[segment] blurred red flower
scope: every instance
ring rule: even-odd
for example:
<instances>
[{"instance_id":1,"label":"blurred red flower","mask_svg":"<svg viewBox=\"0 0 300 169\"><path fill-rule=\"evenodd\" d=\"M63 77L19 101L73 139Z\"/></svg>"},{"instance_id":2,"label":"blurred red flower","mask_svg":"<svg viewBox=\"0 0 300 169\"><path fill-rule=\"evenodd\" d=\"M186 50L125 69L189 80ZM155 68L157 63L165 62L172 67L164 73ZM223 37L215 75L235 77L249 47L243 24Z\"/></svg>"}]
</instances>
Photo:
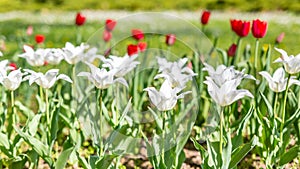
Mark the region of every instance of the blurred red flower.
<instances>
[{"instance_id":1,"label":"blurred red flower","mask_svg":"<svg viewBox=\"0 0 300 169\"><path fill-rule=\"evenodd\" d=\"M136 45L130 44L127 46L127 52L129 56L131 56L138 53L138 48L140 48Z\"/></svg>"},{"instance_id":2,"label":"blurred red flower","mask_svg":"<svg viewBox=\"0 0 300 169\"><path fill-rule=\"evenodd\" d=\"M109 42L112 37L112 33L106 30L104 30L103 35L103 39L105 42Z\"/></svg>"},{"instance_id":3,"label":"blurred red flower","mask_svg":"<svg viewBox=\"0 0 300 169\"><path fill-rule=\"evenodd\" d=\"M105 23L105 29L110 32L113 30L117 23L116 21L111 19L107 19Z\"/></svg>"},{"instance_id":4,"label":"blurred red flower","mask_svg":"<svg viewBox=\"0 0 300 169\"><path fill-rule=\"evenodd\" d=\"M174 44L176 40L176 36L173 34L167 34L166 37L166 43L169 47L170 46Z\"/></svg>"},{"instance_id":5,"label":"blurred red flower","mask_svg":"<svg viewBox=\"0 0 300 169\"><path fill-rule=\"evenodd\" d=\"M37 44L40 44L44 42L45 40L45 36L40 34L38 34L35 36L35 40Z\"/></svg>"},{"instance_id":6,"label":"blurred red flower","mask_svg":"<svg viewBox=\"0 0 300 169\"><path fill-rule=\"evenodd\" d=\"M254 20L253 19L252 26L252 33L255 38L263 38L266 34L268 25L266 21L261 21L258 19Z\"/></svg>"},{"instance_id":7,"label":"blurred red flower","mask_svg":"<svg viewBox=\"0 0 300 169\"><path fill-rule=\"evenodd\" d=\"M230 57L234 57L236 53L237 45L236 44L232 44L229 48L227 52L229 58Z\"/></svg>"},{"instance_id":8,"label":"blurred red flower","mask_svg":"<svg viewBox=\"0 0 300 169\"><path fill-rule=\"evenodd\" d=\"M86 17L79 12L78 12L76 16L75 23L77 26L80 26L84 24L86 20Z\"/></svg>"},{"instance_id":9,"label":"blurred red flower","mask_svg":"<svg viewBox=\"0 0 300 169\"><path fill-rule=\"evenodd\" d=\"M250 28L250 23L249 21L245 21L233 19L234 20L230 20L231 25L231 29L239 36L241 37L245 37L249 34Z\"/></svg>"},{"instance_id":10,"label":"blurred red flower","mask_svg":"<svg viewBox=\"0 0 300 169\"><path fill-rule=\"evenodd\" d=\"M201 18L201 22L204 26L205 25L208 23L211 13L212 12L206 10L202 12Z\"/></svg>"},{"instance_id":11,"label":"blurred red flower","mask_svg":"<svg viewBox=\"0 0 300 169\"><path fill-rule=\"evenodd\" d=\"M283 41L285 34L283 31L279 36L278 34L278 37L276 39L276 43L281 43Z\"/></svg>"},{"instance_id":12,"label":"blurred red flower","mask_svg":"<svg viewBox=\"0 0 300 169\"><path fill-rule=\"evenodd\" d=\"M143 52L145 51L147 47L147 43L145 42L139 42L138 45L137 45L140 51Z\"/></svg>"},{"instance_id":13,"label":"blurred red flower","mask_svg":"<svg viewBox=\"0 0 300 169\"><path fill-rule=\"evenodd\" d=\"M144 39L144 34L141 30L137 29L133 29L132 32L132 37L137 40L141 40Z\"/></svg>"},{"instance_id":14,"label":"blurred red flower","mask_svg":"<svg viewBox=\"0 0 300 169\"><path fill-rule=\"evenodd\" d=\"M9 64L9 68L10 66L12 71L14 70L17 70L17 66L15 62L14 64L13 62Z\"/></svg>"},{"instance_id":15,"label":"blurred red flower","mask_svg":"<svg viewBox=\"0 0 300 169\"><path fill-rule=\"evenodd\" d=\"M32 27L31 25L27 27L26 34L29 36L31 36L33 32L33 25Z\"/></svg>"}]
</instances>

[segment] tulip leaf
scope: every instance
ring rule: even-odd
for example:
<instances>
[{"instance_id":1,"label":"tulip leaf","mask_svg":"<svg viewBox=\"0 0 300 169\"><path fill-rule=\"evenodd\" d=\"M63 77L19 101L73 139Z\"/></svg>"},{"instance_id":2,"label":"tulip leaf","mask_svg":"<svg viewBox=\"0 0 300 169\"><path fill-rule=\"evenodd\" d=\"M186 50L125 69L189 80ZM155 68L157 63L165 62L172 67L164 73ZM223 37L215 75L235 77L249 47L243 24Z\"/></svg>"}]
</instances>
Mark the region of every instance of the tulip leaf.
<instances>
[{"instance_id":1,"label":"tulip leaf","mask_svg":"<svg viewBox=\"0 0 300 169\"><path fill-rule=\"evenodd\" d=\"M7 149L9 149L10 145L9 140L7 135L0 132L0 146L3 146Z\"/></svg>"},{"instance_id":2,"label":"tulip leaf","mask_svg":"<svg viewBox=\"0 0 300 169\"><path fill-rule=\"evenodd\" d=\"M273 109L269 101L268 100L262 92L260 92L260 94L262 97L267 107L268 111L268 112L272 118L274 116L273 111Z\"/></svg>"},{"instance_id":3,"label":"tulip leaf","mask_svg":"<svg viewBox=\"0 0 300 169\"><path fill-rule=\"evenodd\" d=\"M15 127L14 128L19 135L30 145L31 145L34 150L51 166L53 165L53 162L49 154L49 150L48 152L49 147L45 145L39 140L33 137L26 133L22 132L19 128Z\"/></svg>"},{"instance_id":4,"label":"tulip leaf","mask_svg":"<svg viewBox=\"0 0 300 169\"><path fill-rule=\"evenodd\" d=\"M106 154L101 160L96 162L95 167L100 169L101 168L105 169L109 167L114 159L119 155L113 155L115 154L108 155Z\"/></svg>"},{"instance_id":5,"label":"tulip leaf","mask_svg":"<svg viewBox=\"0 0 300 169\"><path fill-rule=\"evenodd\" d=\"M228 59L227 52L224 50L220 48L216 48L216 51L222 56L222 60L223 62L222 63L226 65L228 64Z\"/></svg>"},{"instance_id":6,"label":"tulip leaf","mask_svg":"<svg viewBox=\"0 0 300 169\"><path fill-rule=\"evenodd\" d=\"M237 164L252 150L258 143L258 137L256 136L254 136L250 142L243 145L234 150L231 156L231 160L229 166L229 168L233 168L236 167Z\"/></svg>"},{"instance_id":7,"label":"tulip leaf","mask_svg":"<svg viewBox=\"0 0 300 169\"><path fill-rule=\"evenodd\" d=\"M55 168L60 169L65 168L65 166L69 157L72 152L74 148L75 147L70 147L70 148L63 150L61 154L59 156L56 162L55 167Z\"/></svg>"},{"instance_id":8,"label":"tulip leaf","mask_svg":"<svg viewBox=\"0 0 300 169\"><path fill-rule=\"evenodd\" d=\"M32 120L28 122L28 125L27 125L29 129L28 130L29 134L32 136L34 136L36 133L38 129L39 122L42 115L40 114L36 114L32 119Z\"/></svg>"},{"instance_id":9,"label":"tulip leaf","mask_svg":"<svg viewBox=\"0 0 300 169\"><path fill-rule=\"evenodd\" d=\"M24 105L19 101L15 101L15 106L20 110L22 111L20 112L23 112L25 116L29 119L32 119L35 114L34 112Z\"/></svg>"},{"instance_id":10,"label":"tulip leaf","mask_svg":"<svg viewBox=\"0 0 300 169\"><path fill-rule=\"evenodd\" d=\"M299 119L300 115L300 108L298 108L294 114L285 122L284 127L288 127L290 124Z\"/></svg>"},{"instance_id":11,"label":"tulip leaf","mask_svg":"<svg viewBox=\"0 0 300 169\"><path fill-rule=\"evenodd\" d=\"M78 157L79 162L84 169L92 169L90 165L88 163L84 157L82 157L76 150L77 159Z\"/></svg>"},{"instance_id":12,"label":"tulip leaf","mask_svg":"<svg viewBox=\"0 0 300 169\"><path fill-rule=\"evenodd\" d=\"M153 116L159 129L162 130L162 119L158 116L156 112L153 111L155 110L152 110L149 106L148 108L149 110Z\"/></svg>"},{"instance_id":13,"label":"tulip leaf","mask_svg":"<svg viewBox=\"0 0 300 169\"><path fill-rule=\"evenodd\" d=\"M290 162L294 159L300 155L300 146L298 145L299 146L295 146L289 150L289 151L285 153L281 156L279 161L279 165L282 166Z\"/></svg>"}]
</instances>

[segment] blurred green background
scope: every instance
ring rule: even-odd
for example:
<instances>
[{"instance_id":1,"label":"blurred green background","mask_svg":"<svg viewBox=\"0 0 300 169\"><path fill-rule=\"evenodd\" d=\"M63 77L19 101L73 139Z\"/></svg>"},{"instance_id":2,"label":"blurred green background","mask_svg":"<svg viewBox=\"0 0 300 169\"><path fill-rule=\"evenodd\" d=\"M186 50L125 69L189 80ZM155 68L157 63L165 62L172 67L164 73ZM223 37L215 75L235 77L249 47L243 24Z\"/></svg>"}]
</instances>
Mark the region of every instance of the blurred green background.
<instances>
[{"instance_id":1,"label":"blurred green background","mask_svg":"<svg viewBox=\"0 0 300 169\"><path fill-rule=\"evenodd\" d=\"M36 11L44 9L59 10L77 10L86 9L109 10L127 10L131 11L144 10L152 10L156 11L167 10L191 10L204 9L202 8L213 10L248 11L246 12L259 11L275 11L273 10L300 12L300 0L174 0L150 0L146 1L140 0L0 0L0 12L3 12L15 10L36 10Z\"/></svg>"}]
</instances>

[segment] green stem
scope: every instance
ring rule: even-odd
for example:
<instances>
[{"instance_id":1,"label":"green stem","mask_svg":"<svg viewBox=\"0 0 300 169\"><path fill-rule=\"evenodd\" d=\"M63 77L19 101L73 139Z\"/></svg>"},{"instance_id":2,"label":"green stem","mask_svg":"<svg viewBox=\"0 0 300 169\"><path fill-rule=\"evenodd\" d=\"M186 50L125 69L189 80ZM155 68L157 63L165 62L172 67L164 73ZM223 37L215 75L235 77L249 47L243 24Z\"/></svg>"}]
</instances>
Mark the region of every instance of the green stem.
<instances>
[{"instance_id":1,"label":"green stem","mask_svg":"<svg viewBox=\"0 0 300 169\"><path fill-rule=\"evenodd\" d=\"M255 85L254 83L255 91L255 96L258 96L258 92L257 94L258 90L257 92L258 87L256 82L257 78L257 72L258 62L257 64L258 60L258 51L259 43L259 39L256 39L255 51L254 66L254 75L256 80L254 80ZM255 102L256 108L258 105L258 101L256 97Z\"/></svg>"},{"instance_id":2,"label":"green stem","mask_svg":"<svg viewBox=\"0 0 300 169\"><path fill-rule=\"evenodd\" d=\"M222 158L222 154L223 142L223 115L224 107L221 107L220 116L220 139L219 150L221 158Z\"/></svg>"},{"instance_id":3,"label":"green stem","mask_svg":"<svg viewBox=\"0 0 300 169\"><path fill-rule=\"evenodd\" d=\"M100 127L99 131L100 129L100 138L101 136L100 141L100 156L102 156L103 152L103 144L102 140L103 132L103 128L101 127L103 127L102 123L103 125L102 116L102 99L103 91L104 90L100 89L99 102L99 106L100 120L100 124L99 129Z\"/></svg>"},{"instance_id":4,"label":"green stem","mask_svg":"<svg viewBox=\"0 0 300 169\"><path fill-rule=\"evenodd\" d=\"M165 142L165 120L166 120L165 116L167 112L167 111L163 112L162 113L162 161L164 164L164 156L165 146L164 148Z\"/></svg>"},{"instance_id":5,"label":"green stem","mask_svg":"<svg viewBox=\"0 0 300 169\"><path fill-rule=\"evenodd\" d=\"M49 106L49 102L48 98L49 100L48 96L49 98L48 93L48 89L45 89L45 95L46 109L46 116L47 130L48 130L47 134L48 140L48 144L50 145L51 138L50 133L51 135L50 126L50 119Z\"/></svg>"},{"instance_id":6,"label":"green stem","mask_svg":"<svg viewBox=\"0 0 300 169\"><path fill-rule=\"evenodd\" d=\"M280 130L280 139L282 145L283 143L283 129L285 121L286 107L287 98L288 92L289 83L291 76L289 73L288 77L285 91L284 98L282 113L281 118L282 120Z\"/></svg>"},{"instance_id":7,"label":"green stem","mask_svg":"<svg viewBox=\"0 0 300 169\"><path fill-rule=\"evenodd\" d=\"M233 61L232 65L234 65L239 62L240 51L242 39L243 38L239 37L237 43L237 48Z\"/></svg>"},{"instance_id":8,"label":"green stem","mask_svg":"<svg viewBox=\"0 0 300 169\"><path fill-rule=\"evenodd\" d=\"M275 96L275 98L273 111L273 115L277 115L277 106L278 98L278 94L276 91Z\"/></svg>"},{"instance_id":9,"label":"green stem","mask_svg":"<svg viewBox=\"0 0 300 169\"><path fill-rule=\"evenodd\" d=\"M11 110L12 114L11 113L12 117L12 126L14 126L16 122L15 115L15 106L14 95L14 91L11 91L11 106L12 112Z\"/></svg>"}]
</instances>

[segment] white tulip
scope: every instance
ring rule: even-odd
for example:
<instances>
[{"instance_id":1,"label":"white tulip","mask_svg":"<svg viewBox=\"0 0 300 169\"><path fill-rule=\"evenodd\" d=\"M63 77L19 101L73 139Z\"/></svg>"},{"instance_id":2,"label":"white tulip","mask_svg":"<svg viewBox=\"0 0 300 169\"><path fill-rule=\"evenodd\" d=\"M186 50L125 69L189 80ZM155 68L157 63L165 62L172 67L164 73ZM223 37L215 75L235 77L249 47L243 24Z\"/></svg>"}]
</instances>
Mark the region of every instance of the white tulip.
<instances>
[{"instance_id":1,"label":"white tulip","mask_svg":"<svg viewBox=\"0 0 300 169\"><path fill-rule=\"evenodd\" d=\"M164 58L157 57L157 61L159 65L159 70L160 74L157 75L153 78L155 79L163 77L171 83L173 87L184 88L187 82L193 79L192 78L192 77L198 75L192 71L193 70L185 66L186 62L187 62L187 58L180 59L176 62L169 62Z\"/></svg>"},{"instance_id":2,"label":"white tulip","mask_svg":"<svg viewBox=\"0 0 300 169\"><path fill-rule=\"evenodd\" d=\"M281 52L281 57L275 60L274 63L283 63L284 66L287 73L291 74L295 74L299 72L300 72L300 54L299 54L295 56L291 55L292 56L288 56L287 52L281 49L275 48L275 50L279 52L280 54Z\"/></svg>"},{"instance_id":3,"label":"white tulip","mask_svg":"<svg viewBox=\"0 0 300 169\"><path fill-rule=\"evenodd\" d=\"M167 80L165 80L161 87L159 91L158 91L153 87L149 87L144 89L144 91L147 91L151 101L156 107L159 111L166 111L170 110L174 108L177 102L177 100L184 97L184 95L190 93L190 91L182 93L183 94L177 95L181 90L182 89L176 88L172 88L171 83Z\"/></svg>"},{"instance_id":4,"label":"white tulip","mask_svg":"<svg viewBox=\"0 0 300 169\"><path fill-rule=\"evenodd\" d=\"M24 58L25 58L29 65L30 64L32 66L43 66L45 63L45 58L48 52L48 49L37 49L35 52L30 46L24 45L24 50L26 52L18 56Z\"/></svg>"},{"instance_id":5,"label":"white tulip","mask_svg":"<svg viewBox=\"0 0 300 169\"><path fill-rule=\"evenodd\" d=\"M102 60L104 64L102 66L111 69L109 70L115 69L116 71L115 77L122 77L124 76L133 69L139 64L141 63L137 61L133 61L139 56L137 55L128 56L127 54L123 57L112 56L112 55L107 58L101 57L101 61Z\"/></svg>"},{"instance_id":6,"label":"white tulip","mask_svg":"<svg viewBox=\"0 0 300 169\"><path fill-rule=\"evenodd\" d=\"M100 55L98 55L97 53L98 49L95 47L92 48L88 49L87 51L82 54L82 61L85 62L91 63L96 59L98 58L99 59L104 56Z\"/></svg>"},{"instance_id":7,"label":"white tulip","mask_svg":"<svg viewBox=\"0 0 300 169\"><path fill-rule=\"evenodd\" d=\"M269 87L272 91L276 92L280 92L285 91L287 83L288 78L285 78L285 70L281 67L282 68L278 68L274 73L272 78L268 72L264 71L258 73L263 76L268 82L269 83ZM288 86L289 87L294 84L299 85L300 85L300 81L294 79L296 78L295 76L291 76L290 79Z\"/></svg>"},{"instance_id":8,"label":"white tulip","mask_svg":"<svg viewBox=\"0 0 300 169\"><path fill-rule=\"evenodd\" d=\"M117 82L118 82L128 87L128 85L125 79L124 78L120 78L114 79L114 77L117 71L118 70L114 69L108 71L104 68L100 69L93 65L94 64L86 63L90 68L91 72L81 72L76 76L84 76L88 77L89 81L91 81L95 86L96 87L100 89L105 89L109 87L111 85Z\"/></svg>"},{"instance_id":9,"label":"white tulip","mask_svg":"<svg viewBox=\"0 0 300 169\"><path fill-rule=\"evenodd\" d=\"M2 58L3 54L0 50L0 58L1 56Z\"/></svg>"},{"instance_id":10,"label":"white tulip","mask_svg":"<svg viewBox=\"0 0 300 169\"><path fill-rule=\"evenodd\" d=\"M82 42L80 46L75 46L69 42L68 41L63 49L63 50L65 54L65 58L66 62L68 62L70 64L75 64L81 61L84 54L84 52L89 46L83 43Z\"/></svg>"},{"instance_id":11,"label":"white tulip","mask_svg":"<svg viewBox=\"0 0 300 169\"><path fill-rule=\"evenodd\" d=\"M221 106L225 106L229 105L238 100L246 96L253 98L253 96L248 90L242 89L237 89L237 87L240 83L240 78L231 80L225 82L220 86L216 84L214 80L210 77L206 77L206 81L204 81L205 85L206 83L207 85L208 92L211 97L217 104Z\"/></svg>"},{"instance_id":12,"label":"white tulip","mask_svg":"<svg viewBox=\"0 0 300 169\"><path fill-rule=\"evenodd\" d=\"M45 50L47 50L47 52L45 56L45 61L50 64L53 65L58 65L61 61L62 60L65 58L65 53L60 49L50 48Z\"/></svg>"},{"instance_id":13,"label":"white tulip","mask_svg":"<svg viewBox=\"0 0 300 169\"><path fill-rule=\"evenodd\" d=\"M31 75L28 75L23 79L28 80L29 80L29 84L32 85L34 82L43 88L48 89L52 87L55 83L57 81L60 79L64 80L68 82L72 83L72 81L68 76L64 74L59 74L58 72L60 71L57 69L53 69L49 70L44 74L40 72L35 72L31 70L27 69L25 69L23 70Z\"/></svg>"},{"instance_id":14,"label":"white tulip","mask_svg":"<svg viewBox=\"0 0 300 169\"><path fill-rule=\"evenodd\" d=\"M207 71L209 75L213 80L219 87L223 85L226 82L234 79L238 79L242 80L244 78L255 80L255 79L252 75L244 74L245 70L244 68L241 72L237 70L235 70L233 66L227 67L224 65L220 65L215 69L210 65L206 63L204 63L204 66L203 71Z\"/></svg>"},{"instance_id":15,"label":"white tulip","mask_svg":"<svg viewBox=\"0 0 300 169\"><path fill-rule=\"evenodd\" d=\"M20 69L16 70L11 71L7 76L7 72L5 71L0 71L0 83L7 89L11 91L13 91L17 89L20 85L22 81L22 78L23 74L20 70Z\"/></svg>"}]
</instances>

